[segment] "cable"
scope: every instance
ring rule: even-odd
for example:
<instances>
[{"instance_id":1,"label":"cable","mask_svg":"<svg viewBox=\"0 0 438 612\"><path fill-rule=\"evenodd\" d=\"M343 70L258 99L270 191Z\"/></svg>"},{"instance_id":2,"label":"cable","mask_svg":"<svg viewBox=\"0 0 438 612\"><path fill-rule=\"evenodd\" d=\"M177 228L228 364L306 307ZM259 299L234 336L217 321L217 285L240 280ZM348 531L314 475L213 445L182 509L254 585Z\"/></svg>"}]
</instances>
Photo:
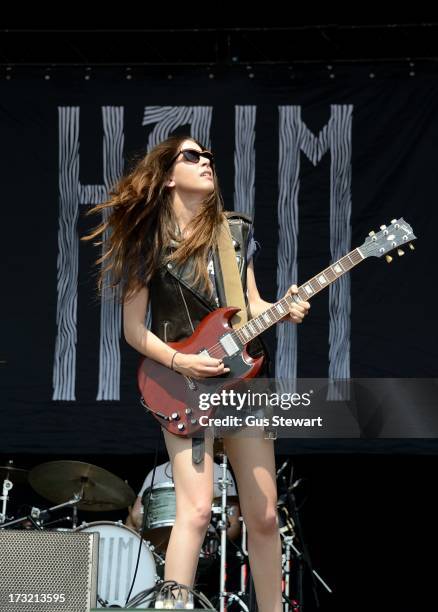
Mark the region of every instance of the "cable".
<instances>
[{"instance_id":1,"label":"cable","mask_svg":"<svg viewBox=\"0 0 438 612\"><path fill-rule=\"evenodd\" d=\"M141 592L131 600L125 604L127 608L133 608L143 603L147 603L147 598L151 596L154 591L157 597L162 593L166 593L169 599L172 595L174 590L178 590L178 594L185 590L188 594L192 594L197 599L201 606L205 609L214 611L215 609L210 600L202 593L184 584L171 580L167 580L151 588Z\"/></svg>"},{"instance_id":2,"label":"cable","mask_svg":"<svg viewBox=\"0 0 438 612\"><path fill-rule=\"evenodd\" d=\"M155 452L154 463L151 480L146 507L144 505L144 510L142 524L140 532L140 539L136 563L134 574L128 594L126 600L125 605L127 605L137 576L142 548L143 544L143 536L145 531L147 518L150 502L157 464L159 443L161 438L159 433L156 440L156 445ZM160 433L162 432L161 426L160 428Z\"/></svg>"}]
</instances>

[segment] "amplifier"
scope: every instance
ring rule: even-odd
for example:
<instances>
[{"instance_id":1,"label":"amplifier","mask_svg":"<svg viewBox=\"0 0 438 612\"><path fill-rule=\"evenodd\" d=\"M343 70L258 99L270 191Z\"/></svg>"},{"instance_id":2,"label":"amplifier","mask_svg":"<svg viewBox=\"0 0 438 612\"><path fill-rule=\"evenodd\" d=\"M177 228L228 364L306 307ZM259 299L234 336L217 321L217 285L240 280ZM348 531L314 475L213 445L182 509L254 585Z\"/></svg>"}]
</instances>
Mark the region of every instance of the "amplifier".
<instances>
[{"instance_id":1,"label":"amplifier","mask_svg":"<svg viewBox=\"0 0 438 612\"><path fill-rule=\"evenodd\" d=\"M62 532L15 530L0 530L0 612L89 612L91 606L96 606L98 544L99 533Z\"/></svg>"}]
</instances>

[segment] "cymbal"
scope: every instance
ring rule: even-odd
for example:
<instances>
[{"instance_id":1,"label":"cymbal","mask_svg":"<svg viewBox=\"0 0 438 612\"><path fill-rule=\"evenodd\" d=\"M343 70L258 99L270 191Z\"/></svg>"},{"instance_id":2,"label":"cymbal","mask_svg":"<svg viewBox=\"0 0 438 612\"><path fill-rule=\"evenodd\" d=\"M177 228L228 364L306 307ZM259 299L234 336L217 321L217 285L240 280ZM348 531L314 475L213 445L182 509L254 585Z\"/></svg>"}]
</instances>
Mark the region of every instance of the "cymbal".
<instances>
[{"instance_id":1,"label":"cymbal","mask_svg":"<svg viewBox=\"0 0 438 612\"><path fill-rule=\"evenodd\" d=\"M29 470L20 468L14 466L12 460L6 465L0 465L0 481L6 478L14 483L26 483L28 479L28 474Z\"/></svg>"},{"instance_id":2,"label":"cymbal","mask_svg":"<svg viewBox=\"0 0 438 612\"><path fill-rule=\"evenodd\" d=\"M100 467L79 461L63 460L65 461L54 461L41 464L32 469L29 475L29 482L36 492L56 504L65 502L83 490L82 499L77 505L78 509L90 511L105 511L122 509L133 503L136 497L131 487L119 477Z\"/></svg>"}]
</instances>

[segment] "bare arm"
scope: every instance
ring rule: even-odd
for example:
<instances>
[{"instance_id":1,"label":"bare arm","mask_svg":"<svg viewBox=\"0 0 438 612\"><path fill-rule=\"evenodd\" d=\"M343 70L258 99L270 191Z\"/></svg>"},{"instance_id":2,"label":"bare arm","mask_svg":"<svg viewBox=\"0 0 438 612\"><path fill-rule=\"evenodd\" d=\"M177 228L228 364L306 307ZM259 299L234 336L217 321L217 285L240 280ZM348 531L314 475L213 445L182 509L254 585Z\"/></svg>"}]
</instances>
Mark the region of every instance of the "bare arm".
<instances>
[{"instance_id":1,"label":"bare arm","mask_svg":"<svg viewBox=\"0 0 438 612\"><path fill-rule=\"evenodd\" d=\"M247 293L251 316L253 318L258 316L267 309L273 305L273 304L266 301L261 298L257 287L254 272L253 260L252 257L247 267ZM289 319L295 323L301 323L304 317L308 312L310 305L308 302L300 301L289 306L290 314L285 317L285 321ZM296 285L292 285L286 294L294 294L298 293L298 289Z\"/></svg>"},{"instance_id":2,"label":"bare arm","mask_svg":"<svg viewBox=\"0 0 438 612\"><path fill-rule=\"evenodd\" d=\"M175 349L169 346L145 326L145 321L149 297L149 291L147 287L143 287L138 293L124 302L123 317L124 336L127 342L140 353L145 356L151 358L170 368ZM173 368L181 374L197 378L212 376L217 376L229 371L220 360L204 355L177 353L173 361Z\"/></svg>"}]
</instances>

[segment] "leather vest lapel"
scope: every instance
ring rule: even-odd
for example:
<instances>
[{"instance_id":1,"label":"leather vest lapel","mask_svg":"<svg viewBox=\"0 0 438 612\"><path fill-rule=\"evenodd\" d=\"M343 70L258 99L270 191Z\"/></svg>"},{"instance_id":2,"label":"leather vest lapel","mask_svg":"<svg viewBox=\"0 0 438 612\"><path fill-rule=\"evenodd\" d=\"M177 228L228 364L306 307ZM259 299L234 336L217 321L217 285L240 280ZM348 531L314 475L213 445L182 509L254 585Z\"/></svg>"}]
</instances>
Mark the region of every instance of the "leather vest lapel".
<instances>
[{"instance_id":1,"label":"leather vest lapel","mask_svg":"<svg viewBox=\"0 0 438 612\"><path fill-rule=\"evenodd\" d=\"M215 310L217 307L213 298L209 296L208 291L202 289L199 283L195 286L193 284L193 269L192 262L189 260L182 264L177 264L173 262L168 262L165 266L167 272L194 294L211 310Z\"/></svg>"}]
</instances>

